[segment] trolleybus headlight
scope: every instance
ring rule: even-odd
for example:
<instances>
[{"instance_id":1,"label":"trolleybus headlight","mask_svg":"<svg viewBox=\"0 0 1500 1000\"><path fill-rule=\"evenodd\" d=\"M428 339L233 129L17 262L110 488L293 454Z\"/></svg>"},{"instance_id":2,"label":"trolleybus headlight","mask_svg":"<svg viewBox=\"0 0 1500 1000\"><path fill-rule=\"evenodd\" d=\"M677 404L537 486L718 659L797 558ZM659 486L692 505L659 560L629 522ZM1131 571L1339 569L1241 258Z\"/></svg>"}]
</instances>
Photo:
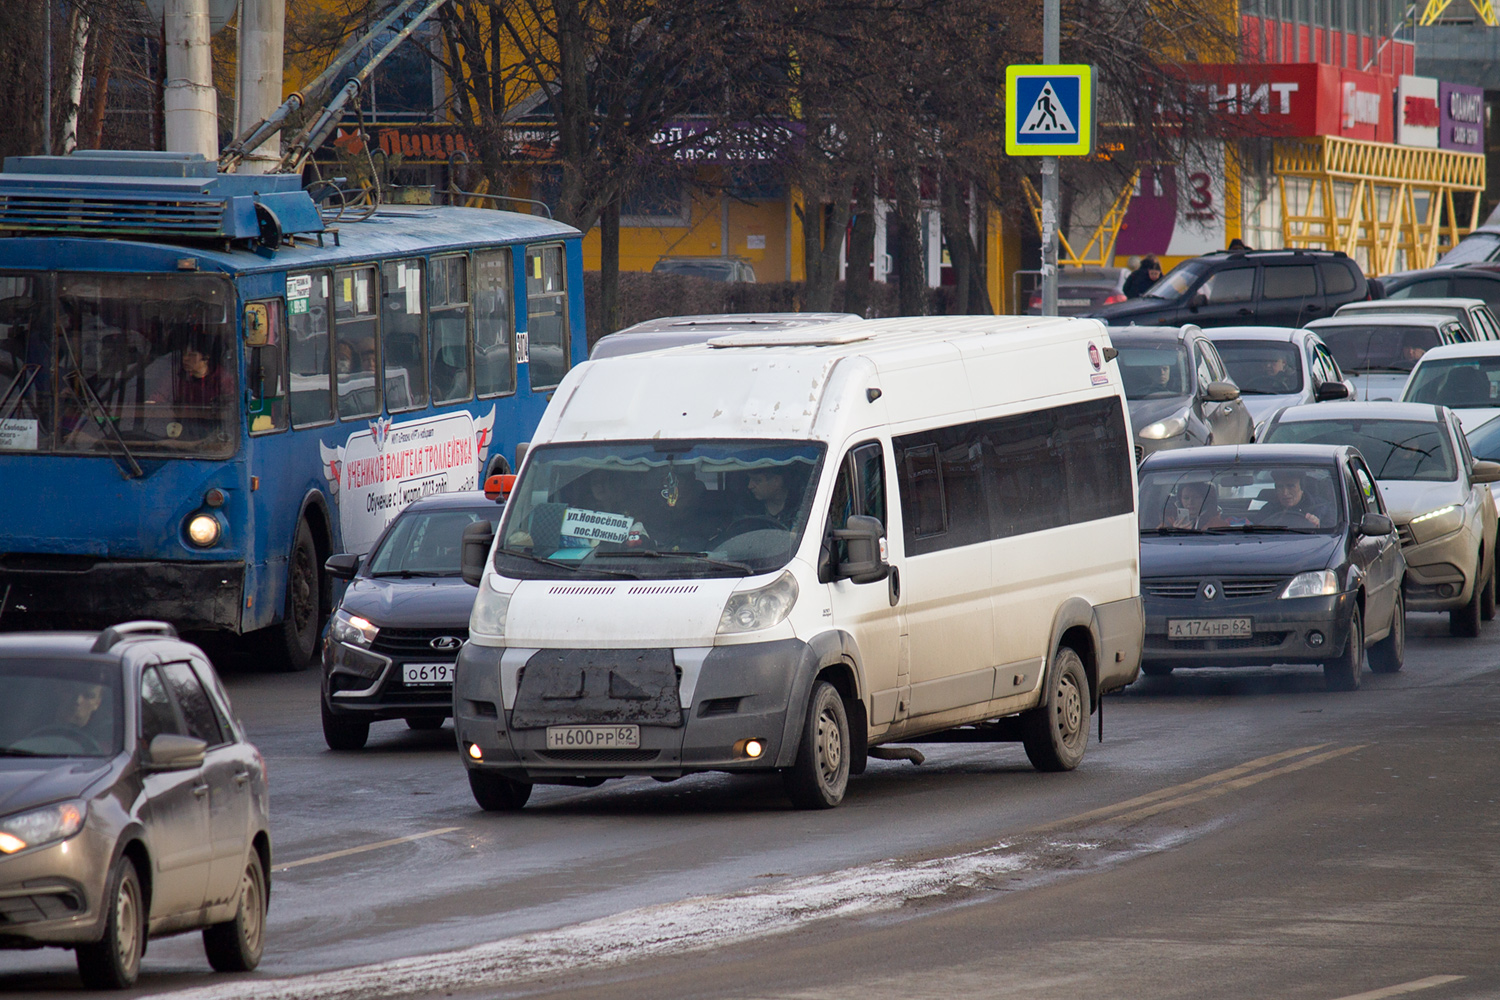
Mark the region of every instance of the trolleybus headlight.
<instances>
[{"instance_id":1,"label":"trolleybus headlight","mask_svg":"<svg viewBox=\"0 0 1500 1000\"><path fill-rule=\"evenodd\" d=\"M777 579L758 589L730 595L722 612L718 630L719 635L761 630L775 626L787 618L798 597L798 585L790 572L783 572Z\"/></svg>"},{"instance_id":2,"label":"trolleybus headlight","mask_svg":"<svg viewBox=\"0 0 1500 1000\"><path fill-rule=\"evenodd\" d=\"M191 517L187 524L187 535L194 545L205 548L209 547L218 542L221 534L221 526L217 519L210 515L201 513Z\"/></svg>"},{"instance_id":3,"label":"trolleybus headlight","mask_svg":"<svg viewBox=\"0 0 1500 1000\"><path fill-rule=\"evenodd\" d=\"M336 640L363 648L369 648L378 634L379 629L366 619L338 609L332 619L330 626L331 634Z\"/></svg>"}]
</instances>

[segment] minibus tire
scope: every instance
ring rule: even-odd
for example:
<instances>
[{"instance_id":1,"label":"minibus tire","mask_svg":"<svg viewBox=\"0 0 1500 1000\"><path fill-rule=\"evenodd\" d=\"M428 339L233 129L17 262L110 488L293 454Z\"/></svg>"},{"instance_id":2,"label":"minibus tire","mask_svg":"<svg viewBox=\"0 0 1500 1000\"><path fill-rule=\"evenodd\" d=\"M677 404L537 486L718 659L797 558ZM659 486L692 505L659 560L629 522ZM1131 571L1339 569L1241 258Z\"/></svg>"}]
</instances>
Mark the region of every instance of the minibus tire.
<instances>
[{"instance_id":1,"label":"minibus tire","mask_svg":"<svg viewBox=\"0 0 1500 1000\"><path fill-rule=\"evenodd\" d=\"M825 681L817 681L811 693L795 763L783 772L783 781L786 794L795 807L801 809L827 809L837 806L844 796L849 778L851 745L847 714L842 697L833 685Z\"/></svg>"},{"instance_id":2,"label":"minibus tire","mask_svg":"<svg viewBox=\"0 0 1500 1000\"><path fill-rule=\"evenodd\" d=\"M1045 772L1071 771L1082 761L1087 747L1091 709L1088 679L1079 653L1064 645L1058 649L1051 666L1046 698L1042 704L1021 714L1023 746L1029 760L1037 770Z\"/></svg>"},{"instance_id":3,"label":"minibus tire","mask_svg":"<svg viewBox=\"0 0 1500 1000\"><path fill-rule=\"evenodd\" d=\"M282 621L266 630L267 654L278 669L289 672L298 672L308 669L317 661L318 636L321 630L321 600L322 588L321 565L309 526L304 519L299 524L287 566L286 597Z\"/></svg>"},{"instance_id":4,"label":"minibus tire","mask_svg":"<svg viewBox=\"0 0 1500 1000\"><path fill-rule=\"evenodd\" d=\"M470 768L468 772L468 779L472 794L477 804L486 811L496 812L519 811L524 807L533 789L533 785L510 778L502 774Z\"/></svg>"}]
</instances>

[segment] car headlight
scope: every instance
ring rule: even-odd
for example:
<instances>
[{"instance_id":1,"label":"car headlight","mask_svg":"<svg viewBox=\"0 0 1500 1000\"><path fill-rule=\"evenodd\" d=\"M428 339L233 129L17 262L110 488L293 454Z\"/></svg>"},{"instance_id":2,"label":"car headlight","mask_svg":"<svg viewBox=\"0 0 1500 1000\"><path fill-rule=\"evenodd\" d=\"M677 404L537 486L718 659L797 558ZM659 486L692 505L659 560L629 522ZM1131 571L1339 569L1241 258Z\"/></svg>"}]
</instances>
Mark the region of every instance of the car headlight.
<instances>
[{"instance_id":1,"label":"car headlight","mask_svg":"<svg viewBox=\"0 0 1500 1000\"><path fill-rule=\"evenodd\" d=\"M340 608L335 614L331 622L331 634L336 640L363 648L369 648L378 634L379 628L363 617L352 615Z\"/></svg>"},{"instance_id":2,"label":"car headlight","mask_svg":"<svg viewBox=\"0 0 1500 1000\"><path fill-rule=\"evenodd\" d=\"M785 620L795 604L799 591L796 581L790 572L783 572L775 581L754 590L731 594L722 612L717 634L742 633L770 628Z\"/></svg>"},{"instance_id":3,"label":"car headlight","mask_svg":"<svg viewBox=\"0 0 1500 1000\"><path fill-rule=\"evenodd\" d=\"M1150 424L1139 432L1139 437L1151 440L1159 440L1166 439L1180 435L1187 429L1187 419L1180 415Z\"/></svg>"},{"instance_id":4,"label":"car headlight","mask_svg":"<svg viewBox=\"0 0 1500 1000\"><path fill-rule=\"evenodd\" d=\"M1409 522L1414 536L1418 541L1437 537L1458 529L1462 522L1462 506L1457 504L1450 504L1421 514L1412 518Z\"/></svg>"},{"instance_id":5,"label":"car headlight","mask_svg":"<svg viewBox=\"0 0 1500 1000\"><path fill-rule=\"evenodd\" d=\"M470 632L496 638L504 637L506 632L509 605L513 595L509 593L498 593L494 588L495 576L491 575L486 580L482 581L471 613Z\"/></svg>"},{"instance_id":6,"label":"car headlight","mask_svg":"<svg viewBox=\"0 0 1500 1000\"><path fill-rule=\"evenodd\" d=\"M1288 599L1331 595L1339 593L1339 583L1337 575L1333 570L1326 570L1300 573L1292 579L1280 595L1281 599Z\"/></svg>"},{"instance_id":7,"label":"car headlight","mask_svg":"<svg viewBox=\"0 0 1500 1000\"><path fill-rule=\"evenodd\" d=\"M0 819L0 853L9 854L71 837L82 828L87 814L87 802L76 800L51 805Z\"/></svg>"}]
</instances>

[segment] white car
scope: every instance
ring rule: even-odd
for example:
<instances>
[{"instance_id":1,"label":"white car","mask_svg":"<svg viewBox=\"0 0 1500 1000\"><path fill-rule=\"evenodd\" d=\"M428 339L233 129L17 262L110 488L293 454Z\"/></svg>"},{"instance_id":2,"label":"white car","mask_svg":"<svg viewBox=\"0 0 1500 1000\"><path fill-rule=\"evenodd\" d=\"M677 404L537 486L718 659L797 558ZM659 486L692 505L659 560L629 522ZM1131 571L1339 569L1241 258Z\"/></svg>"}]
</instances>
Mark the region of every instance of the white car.
<instances>
[{"instance_id":1,"label":"white car","mask_svg":"<svg viewBox=\"0 0 1500 1000\"><path fill-rule=\"evenodd\" d=\"M1467 434L1500 414L1500 342L1485 341L1474 343L1462 343L1437 347L1425 353L1411 373L1401 397L1402 401L1444 405L1456 413Z\"/></svg>"},{"instance_id":2,"label":"white car","mask_svg":"<svg viewBox=\"0 0 1500 1000\"><path fill-rule=\"evenodd\" d=\"M1234 382L1240 389L1242 399L1257 427L1278 409L1287 406L1353 398L1354 386L1344 375L1328 347L1313 330L1268 326L1230 326L1206 329L1204 333L1213 343Z\"/></svg>"},{"instance_id":3,"label":"white car","mask_svg":"<svg viewBox=\"0 0 1500 1000\"><path fill-rule=\"evenodd\" d=\"M1376 315L1383 316L1417 314L1450 316L1462 322L1474 341L1500 341L1500 322L1483 299L1454 297L1420 297L1416 298L1390 298L1347 303L1336 310L1333 317L1342 318L1353 315L1368 316Z\"/></svg>"},{"instance_id":4,"label":"white car","mask_svg":"<svg viewBox=\"0 0 1500 1000\"><path fill-rule=\"evenodd\" d=\"M1447 316L1422 314L1356 315L1330 317L1310 322L1305 326L1319 335L1337 360L1341 370L1351 378L1357 401L1394 401L1399 398L1407 378L1419 358L1427 351L1443 345L1468 342L1469 334L1460 321Z\"/></svg>"}]
</instances>

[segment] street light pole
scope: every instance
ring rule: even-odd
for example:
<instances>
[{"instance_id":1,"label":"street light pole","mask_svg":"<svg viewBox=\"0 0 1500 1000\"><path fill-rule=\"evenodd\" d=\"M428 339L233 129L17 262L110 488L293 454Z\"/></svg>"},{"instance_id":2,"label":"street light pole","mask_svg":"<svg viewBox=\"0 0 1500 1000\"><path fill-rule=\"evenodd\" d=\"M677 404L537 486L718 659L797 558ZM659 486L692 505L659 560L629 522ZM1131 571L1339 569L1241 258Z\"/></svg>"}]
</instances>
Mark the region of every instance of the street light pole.
<instances>
[{"instance_id":1,"label":"street light pole","mask_svg":"<svg viewBox=\"0 0 1500 1000\"><path fill-rule=\"evenodd\" d=\"M1042 315L1056 317L1058 286L1057 268L1058 248L1058 211L1059 193L1058 156L1044 156L1042 160L1041 224ZM1043 0L1043 64L1054 65L1060 63L1060 0Z\"/></svg>"},{"instance_id":2,"label":"street light pole","mask_svg":"<svg viewBox=\"0 0 1500 1000\"><path fill-rule=\"evenodd\" d=\"M52 32L52 7L51 0L46 0L44 7L44 47L42 80L43 88L42 101L43 151L45 155L52 155L52 51L53 47Z\"/></svg>"}]
</instances>

